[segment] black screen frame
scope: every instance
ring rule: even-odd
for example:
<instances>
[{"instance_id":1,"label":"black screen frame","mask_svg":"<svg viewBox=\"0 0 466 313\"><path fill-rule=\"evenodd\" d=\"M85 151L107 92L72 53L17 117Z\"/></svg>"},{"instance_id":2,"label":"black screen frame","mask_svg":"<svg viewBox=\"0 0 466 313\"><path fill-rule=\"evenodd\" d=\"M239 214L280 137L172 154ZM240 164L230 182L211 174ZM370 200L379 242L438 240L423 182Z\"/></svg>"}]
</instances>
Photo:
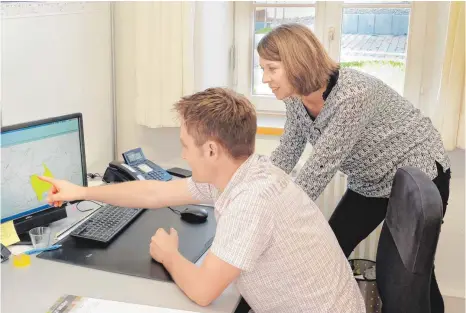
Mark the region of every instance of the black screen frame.
<instances>
[{"instance_id":1,"label":"black screen frame","mask_svg":"<svg viewBox=\"0 0 466 313\"><path fill-rule=\"evenodd\" d=\"M7 133L5 132L15 131L28 128L30 127L34 127L52 123L73 119L78 119L78 129L80 145L81 158L81 162L83 182L83 186L86 187L88 186L87 174L86 157L85 148L83 120L82 113L73 113L70 114L54 117L38 120L21 123L6 126L2 126L0 134Z\"/></svg>"}]
</instances>

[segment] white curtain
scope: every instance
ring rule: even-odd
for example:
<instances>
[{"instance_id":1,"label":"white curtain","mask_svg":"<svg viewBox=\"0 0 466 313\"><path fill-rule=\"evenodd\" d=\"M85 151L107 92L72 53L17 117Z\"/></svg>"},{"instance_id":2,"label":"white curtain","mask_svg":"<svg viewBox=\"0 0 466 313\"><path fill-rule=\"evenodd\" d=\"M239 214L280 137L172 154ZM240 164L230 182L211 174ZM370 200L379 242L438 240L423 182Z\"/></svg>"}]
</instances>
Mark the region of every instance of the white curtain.
<instances>
[{"instance_id":1,"label":"white curtain","mask_svg":"<svg viewBox=\"0 0 466 313\"><path fill-rule=\"evenodd\" d=\"M439 130L443 138L446 149L451 150L460 147L464 148L464 117L465 64L465 2L452 1L450 7L450 13L442 74L441 83L437 101L436 109L432 117L434 124Z\"/></svg>"},{"instance_id":2,"label":"white curtain","mask_svg":"<svg viewBox=\"0 0 466 313\"><path fill-rule=\"evenodd\" d=\"M116 58L121 57L125 58L126 69L124 75L130 73L132 86L122 86L117 84L116 89L126 89L126 95L130 95L134 107L136 122L140 125L146 126L151 128L180 126L173 111L173 104L183 96L193 93L194 89L194 26L195 2L171 2L159 1L141 2L115 2L115 26L116 30L125 29L126 35L116 37ZM124 74L120 72L116 76ZM118 53L127 54L122 56Z\"/></svg>"},{"instance_id":3,"label":"white curtain","mask_svg":"<svg viewBox=\"0 0 466 313\"><path fill-rule=\"evenodd\" d=\"M464 26L464 2L450 1L413 1L408 44L408 53L406 71L404 96L423 112L426 116L430 117L434 125L440 132L447 150L452 150L458 147L464 148L464 116L464 95L464 50L465 39Z\"/></svg>"},{"instance_id":4,"label":"white curtain","mask_svg":"<svg viewBox=\"0 0 466 313\"><path fill-rule=\"evenodd\" d=\"M461 110L459 122L459 126L457 136L457 147L462 149L466 149L465 130L465 116L464 118L465 110L465 103L466 85L463 86L463 91L461 103Z\"/></svg>"}]
</instances>

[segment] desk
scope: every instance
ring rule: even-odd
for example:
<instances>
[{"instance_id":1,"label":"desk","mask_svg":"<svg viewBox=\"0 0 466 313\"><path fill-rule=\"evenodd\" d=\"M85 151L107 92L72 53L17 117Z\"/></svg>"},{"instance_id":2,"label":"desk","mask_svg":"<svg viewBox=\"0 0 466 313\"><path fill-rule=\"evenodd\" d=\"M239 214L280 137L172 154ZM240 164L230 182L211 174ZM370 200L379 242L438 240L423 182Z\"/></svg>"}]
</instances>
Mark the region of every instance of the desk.
<instances>
[{"instance_id":1,"label":"desk","mask_svg":"<svg viewBox=\"0 0 466 313\"><path fill-rule=\"evenodd\" d=\"M32 257L30 266L25 268L13 268L11 259L1 264L1 313L45 313L61 295L68 294L155 306L209 313L233 313L240 299L239 293L233 286L229 286L220 297L207 307L201 307L192 302L174 283L163 282L86 268ZM70 224L92 212L83 213L76 210L74 206L67 206L68 218L51 224L53 233L66 227L66 223ZM85 202L79 207L86 210L86 205L91 207L95 204ZM149 238L141 238L141 239L149 242Z\"/></svg>"}]
</instances>

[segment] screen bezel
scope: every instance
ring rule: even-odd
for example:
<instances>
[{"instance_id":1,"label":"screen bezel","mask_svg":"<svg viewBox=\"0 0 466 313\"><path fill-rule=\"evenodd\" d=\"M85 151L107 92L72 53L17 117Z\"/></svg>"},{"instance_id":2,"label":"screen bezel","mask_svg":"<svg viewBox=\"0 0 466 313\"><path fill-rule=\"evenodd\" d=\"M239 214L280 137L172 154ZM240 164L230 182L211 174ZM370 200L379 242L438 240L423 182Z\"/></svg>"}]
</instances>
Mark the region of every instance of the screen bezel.
<instances>
[{"instance_id":1,"label":"screen bezel","mask_svg":"<svg viewBox=\"0 0 466 313\"><path fill-rule=\"evenodd\" d=\"M88 186L87 173L84 138L83 123L82 113L72 113L74 114L69 114L50 118L27 122L11 125L1 127L0 134L16 131L32 127L42 126L43 125L67 120L76 119L78 120L78 132L80 144L81 157L81 161L83 184L84 188ZM50 209L55 209L55 207L48 205L44 205L39 207L25 211L22 213L15 214L1 219L0 224L11 220L16 220Z\"/></svg>"}]
</instances>

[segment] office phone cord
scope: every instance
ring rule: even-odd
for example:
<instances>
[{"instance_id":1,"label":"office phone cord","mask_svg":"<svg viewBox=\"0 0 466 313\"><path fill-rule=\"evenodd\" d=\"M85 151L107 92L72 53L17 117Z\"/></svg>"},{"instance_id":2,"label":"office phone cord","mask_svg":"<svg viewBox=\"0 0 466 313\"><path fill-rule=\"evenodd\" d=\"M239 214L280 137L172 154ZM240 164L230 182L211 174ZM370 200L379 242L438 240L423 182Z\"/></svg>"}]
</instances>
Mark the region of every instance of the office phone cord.
<instances>
[{"instance_id":1,"label":"office phone cord","mask_svg":"<svg viewBox=\"0 0 466 313\"><path fill-rule=\"evenodd\" d=\"M181 213L181 212L172 208L168 206L166 207L168 208L173 212L178 215L182 214Z\"/></svg>"},{"instance_id":2,"label":"office phone cord","mask_svg":"<svg viewBox=\"0 0 466 313\"><path fill-rule=\"evenodd\" d=\"M87 173L87 177L91 179L100 178L104 177L100 174L98 173Z\"/></svg>"},{"instance_id":3,"label":"office phone cord","mask_svg":"<svg viewBox=\"0 0 466 313\"><path fill-rule=\"evenodd\" d=\"M85 200L78 202L76 205L76 209L81 212L87 212L95 209L96 208L92 208L84 210L79 209L79 204L83 202L92 202L98 205L100 206L98 207L102 207L103 205L95 201L91 200Z\"/></svg>"}]
</instances>

